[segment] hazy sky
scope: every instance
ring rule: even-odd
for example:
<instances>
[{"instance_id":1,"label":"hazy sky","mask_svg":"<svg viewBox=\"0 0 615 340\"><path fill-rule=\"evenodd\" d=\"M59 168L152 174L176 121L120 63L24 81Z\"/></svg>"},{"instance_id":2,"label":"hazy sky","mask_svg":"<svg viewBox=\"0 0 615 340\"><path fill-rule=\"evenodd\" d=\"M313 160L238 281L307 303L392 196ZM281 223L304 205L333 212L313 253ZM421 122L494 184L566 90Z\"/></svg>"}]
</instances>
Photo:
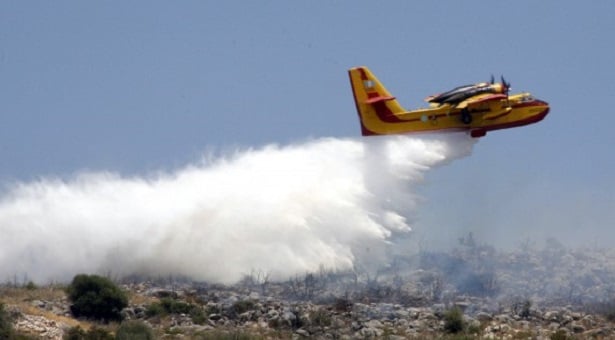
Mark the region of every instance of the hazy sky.
<instances>
[{"instance_id":1,"label":"hazy sky","mask_svg":"<svg viewBox=\"0 0 615 340\"><path fill-rule=\"evenodd\" d=\"M543 122L523 128L491 132L477 143L471 156L428 173L423 193L427 201L417 229L439 235L438 225L460 232L467 230L484 233L485 237L540 236L540 230L559 231L563 240L598 240L606 243L615 240L607 231L614 228L615 112L610 101L615 97L615 44L615 1L531 1L497 2L469 1L387 1L103 1L1 1L0 10L0 181L3 185L45 177L69 177L81 171L112 171L129 177L174 169L199 159L203 151L253 147L274 143L284 145L322 137L357 137L360 132L346 72L352 66L367 65L407 108L421 107L423 97L463 84L488 80L490 75L504 74L515 91L528 91L551 104L551 112Z\"/></svg>"}]
</instances>

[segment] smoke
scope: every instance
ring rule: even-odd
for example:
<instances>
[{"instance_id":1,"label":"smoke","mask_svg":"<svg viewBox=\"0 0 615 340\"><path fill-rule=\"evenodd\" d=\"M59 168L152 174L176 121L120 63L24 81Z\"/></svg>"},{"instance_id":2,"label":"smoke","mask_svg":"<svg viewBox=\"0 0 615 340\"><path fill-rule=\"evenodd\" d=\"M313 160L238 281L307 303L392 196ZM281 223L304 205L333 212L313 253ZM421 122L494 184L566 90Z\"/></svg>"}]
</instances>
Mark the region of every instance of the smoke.
<instances>
[{"instance_id":1,"label":"smoke","mask_svg":"<svg viewBox=\"0 0 615 340\"><path fill-rule=\"evenodd\" d=\"M276 280L322 268L345 270L359 263L364 267L386 265L389 248L397 236L411 231L410 220L416 216L419 199L415 192L425 172L438 165L470 153L474 142L463 133L417 137L398 136L357 139L321 139L283 147L271 145L259 149L238 151L233 154L207 158L201 162L170 173L130 178L107 172L81 174L68 180L42 179L34 182L13 184L0 199L0 278L26 277L37 282L70 280L77 273L110 272L114 274L181 275L212 282L231 283L253 270L264 271Z\"/></svg>"}]
</instances>

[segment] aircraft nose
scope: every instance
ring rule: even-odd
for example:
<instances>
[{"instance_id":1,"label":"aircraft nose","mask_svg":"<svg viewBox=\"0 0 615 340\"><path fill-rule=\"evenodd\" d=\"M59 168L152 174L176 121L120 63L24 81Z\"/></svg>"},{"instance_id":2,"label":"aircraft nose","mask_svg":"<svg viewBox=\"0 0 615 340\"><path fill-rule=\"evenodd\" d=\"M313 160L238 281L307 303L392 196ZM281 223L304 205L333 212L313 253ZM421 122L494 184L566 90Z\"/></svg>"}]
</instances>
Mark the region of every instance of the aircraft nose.
<instances>
[{"instance_id":1,"label":"aircraft nose","mask_svg":"<svg viewBox=\"0 0 615 340\"><path fill-rule=\"evenodd\" d=\"M549 112L550 111L550 107L548 103L544 101L540 100L536 100L538 106L542 107L542 109L538 115L536 116L539 116L539 119L543 119Z\"/></svg>"}]
</instances>

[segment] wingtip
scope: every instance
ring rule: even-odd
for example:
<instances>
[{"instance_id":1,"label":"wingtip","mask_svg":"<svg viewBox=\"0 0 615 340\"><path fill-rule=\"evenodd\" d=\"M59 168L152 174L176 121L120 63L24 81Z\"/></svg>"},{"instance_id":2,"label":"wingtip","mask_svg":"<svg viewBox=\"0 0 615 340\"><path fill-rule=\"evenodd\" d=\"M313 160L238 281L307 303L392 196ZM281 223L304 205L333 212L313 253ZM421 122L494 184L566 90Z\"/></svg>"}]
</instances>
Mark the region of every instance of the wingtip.
<instances>
[{"instance_id":1,"label":"wingtip","mask_svg":"<svg viewBox=\"0 0 615 340\"><path fill-rule=\"evenodd\" d=\"M357 70L363 70L368 68L365 66L354 66L356 67L352 67L348 70L350 71Z\"/></svg>"}]
</instances>

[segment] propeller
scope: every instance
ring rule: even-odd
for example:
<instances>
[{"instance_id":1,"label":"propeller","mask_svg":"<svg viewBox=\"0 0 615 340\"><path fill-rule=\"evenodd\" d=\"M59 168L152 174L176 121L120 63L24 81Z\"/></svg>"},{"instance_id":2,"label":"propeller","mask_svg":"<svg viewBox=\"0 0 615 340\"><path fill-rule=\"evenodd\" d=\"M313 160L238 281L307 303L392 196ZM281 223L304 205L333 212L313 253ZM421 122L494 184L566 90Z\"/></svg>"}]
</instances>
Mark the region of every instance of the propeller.
<instances>
[{"instance_id":1,"label":"propeller","mask_svg":"<svg viewBox=\"0 0 615 340\"><path fill-rule=\"evenodd\" d=\"M495 81L494 76L492 73L490 79L490 84L492 84L493 85Z\"/></svg>"},{"instance_id":2,"label":"propeller","mask_svg":"<svg viewBox=\"0 0 615 340\"><path fill-rule=\"evenodd\" d=\"M506 82L506 81L502 74L501 79L501 81L503 88L504 93L508 96L509 95L509 91L511 86L511 84Z\"/></svg>"}]
</instances>

